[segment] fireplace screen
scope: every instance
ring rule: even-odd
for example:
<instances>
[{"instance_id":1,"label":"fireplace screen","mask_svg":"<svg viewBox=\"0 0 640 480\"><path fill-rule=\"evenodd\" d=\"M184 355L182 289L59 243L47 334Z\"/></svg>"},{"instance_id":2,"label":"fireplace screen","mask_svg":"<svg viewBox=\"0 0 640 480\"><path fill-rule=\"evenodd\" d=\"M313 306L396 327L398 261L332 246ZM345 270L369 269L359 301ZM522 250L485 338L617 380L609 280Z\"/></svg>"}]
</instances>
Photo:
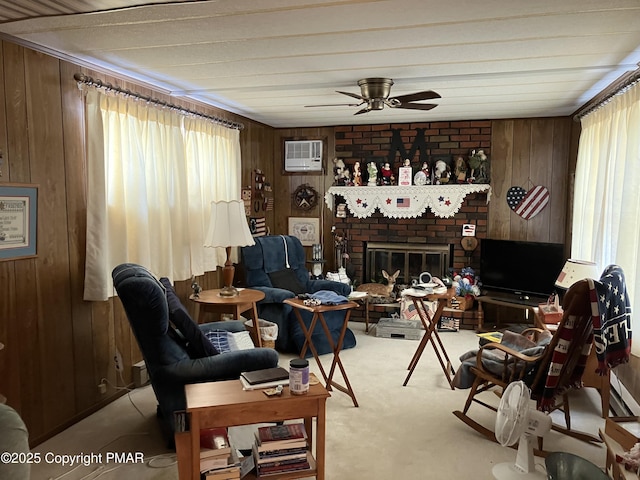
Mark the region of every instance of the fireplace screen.
<instances>
[{"instance_id":1,"label":"fireplace screen","mask_svg":"<svg viewBox=\"0 0 640 480\"><path fill-rule=\"evenodd\" d=\"M450 266L451 252L451 245L439 245L396 243L384 243L368 242L366 246L366 256L365 271L363 277L363 283L372 282L381 282L383 278L381 271L385 270L391 275L397 270L401 270L396 282L398 284L410 284L412 279L418 279L421 273L426 271L432 275L441 278L447 274Z\"/></svg>"}]
</instances>

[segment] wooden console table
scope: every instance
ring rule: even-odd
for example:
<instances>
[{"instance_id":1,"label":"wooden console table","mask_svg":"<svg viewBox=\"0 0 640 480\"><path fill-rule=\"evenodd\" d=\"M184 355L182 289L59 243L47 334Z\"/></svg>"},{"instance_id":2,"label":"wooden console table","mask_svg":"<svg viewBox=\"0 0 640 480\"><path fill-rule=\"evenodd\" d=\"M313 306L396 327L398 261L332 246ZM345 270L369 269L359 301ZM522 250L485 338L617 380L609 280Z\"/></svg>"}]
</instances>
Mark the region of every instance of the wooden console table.
<instances>
[{"instance_id":1,"label":"wooden console table","mask_svg":"<svg viewBox=\"0 0 640 480\"><path fill-rule=\"evenodd\" d=\"M478 308L477 318L478 320L477 331L481 333L483 326L484 318L483 303L503 306L513 308L529 311L533 313L533 322L535 327L540 328L546 328L545 324L539 316L539 310L537 306L527 304L523 302L512 302L505 298L495 297L487 295L477 296Z\"/></svg>"},{"instance_id":2,"label":"wooden console table","mask_svg":"<svg viewBox=\"0 0 640 480\"><path fill-rule=\"evenodd\" d=\"M179 480L200 480L200 429L207 428L236 426L275 421L293 420L302 418L308 435L310 452L315 447L315 469L284 474L282 478L291 479L313 477L319 480L325 480L325 441L326 399L331 396L321 384L311 385L308 393L304 395L291 395L288 387L285 387L281 396L267 397L262 390L244 391L239 380L231 380L185 385L185 392L187 409L190 419L190 427L188 432L176 432L175 438L178 466ZM313 435L313 417L316 417L316 431ZM245 479L256 479L255 472L248 475Z\"/></svg>"}]
</instances>

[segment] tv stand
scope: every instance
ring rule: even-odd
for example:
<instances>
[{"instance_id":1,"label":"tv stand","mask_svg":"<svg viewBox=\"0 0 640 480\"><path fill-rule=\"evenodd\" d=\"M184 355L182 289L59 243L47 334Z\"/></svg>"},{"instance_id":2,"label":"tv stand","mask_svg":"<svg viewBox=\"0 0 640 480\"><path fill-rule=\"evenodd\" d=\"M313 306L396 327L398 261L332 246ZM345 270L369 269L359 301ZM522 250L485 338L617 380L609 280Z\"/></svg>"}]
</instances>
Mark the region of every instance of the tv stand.
<instances>
[{"instance_id":1,"label":"tv stand","mask_svg":"<svg viewBox=\"0 0 640 480\"><path fill-rule=\"evenodd\" d=\"M538 297L534 297L526 295L518 295L501 293L488 292L475 298L478 302L478 311L477 315L478 321L477 331L482 331L484 318L483 303L492 304L531 311L533 314L534 326L540 328L546 328L544 323L538 314L538 305L545 302L547 298Z\"/></svg>"}]
</instances>

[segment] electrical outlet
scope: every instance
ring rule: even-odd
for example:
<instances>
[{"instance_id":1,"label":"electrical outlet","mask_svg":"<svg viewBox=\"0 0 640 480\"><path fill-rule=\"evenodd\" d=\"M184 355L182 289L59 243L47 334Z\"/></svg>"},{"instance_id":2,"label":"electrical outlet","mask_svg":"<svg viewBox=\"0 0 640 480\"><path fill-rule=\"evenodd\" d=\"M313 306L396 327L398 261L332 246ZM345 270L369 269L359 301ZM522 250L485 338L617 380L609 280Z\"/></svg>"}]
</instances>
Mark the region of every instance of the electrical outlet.
<instances>
[{"instance_id":1,"label":"electrical outlet","mask_svg":"<svg viewBox=\"0 0 640 480\"><path fill-rule=\"evenodd\" d=\"M107 392L107 384L103 382L98 385L98 390L100 394L106 394Z\"/></svg>"},{"instance_id":2,"label":"electrical outlet","mask_svg":"<svg viewBox=\"0 0 640 480\"><path fill-rule=\"evenodd\" d=\"M118 349L117 348L114 357L114 362L116 371L121 372L122 372L123 368L123 364L121 355Z\"/></svg>"}]
</instances>

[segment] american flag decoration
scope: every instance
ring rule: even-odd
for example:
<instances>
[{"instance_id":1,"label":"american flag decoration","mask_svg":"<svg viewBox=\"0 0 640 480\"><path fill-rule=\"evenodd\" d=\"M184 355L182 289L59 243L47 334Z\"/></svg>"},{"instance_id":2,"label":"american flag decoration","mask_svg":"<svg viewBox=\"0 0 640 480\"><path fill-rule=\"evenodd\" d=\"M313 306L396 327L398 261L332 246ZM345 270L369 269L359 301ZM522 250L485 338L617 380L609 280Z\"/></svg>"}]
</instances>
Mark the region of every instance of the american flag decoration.
<instances>
[{"instance_id":1,"label":"american flag decoration","mask_svg":"<svg viewBox=\"0 0 640 480\"><path fill-rule=\"evenodd\" d=\"M410 206L410 198L406 197L401 197L403 198L397 198L396 205L397 208L409 208Z\"/></svg>"},{"instance_id":2,"label":"american flag decoration","mask_svg":"<svg viewBox=\"0 0 640 480\"><path fill-rule=\"evenodd\" d=\"M543 186L534 186L531 190L527 191L520 187L511 187L507 192L506 199L509 206L516 214L527 220L531 219L543 210L549 202L549 192L547 188Z\"/></svg>"},{"instance_id":3,"label":"american flag decoration","mask_svg":"<svg viewBox=\"0 0 640 480\"><path fill-rule=\"evenodd\" d=\"M251 217L249 220L250 231L253 237L258 237L266 235L266 219L263 217Z\"/></svg>"}]
</instances>

